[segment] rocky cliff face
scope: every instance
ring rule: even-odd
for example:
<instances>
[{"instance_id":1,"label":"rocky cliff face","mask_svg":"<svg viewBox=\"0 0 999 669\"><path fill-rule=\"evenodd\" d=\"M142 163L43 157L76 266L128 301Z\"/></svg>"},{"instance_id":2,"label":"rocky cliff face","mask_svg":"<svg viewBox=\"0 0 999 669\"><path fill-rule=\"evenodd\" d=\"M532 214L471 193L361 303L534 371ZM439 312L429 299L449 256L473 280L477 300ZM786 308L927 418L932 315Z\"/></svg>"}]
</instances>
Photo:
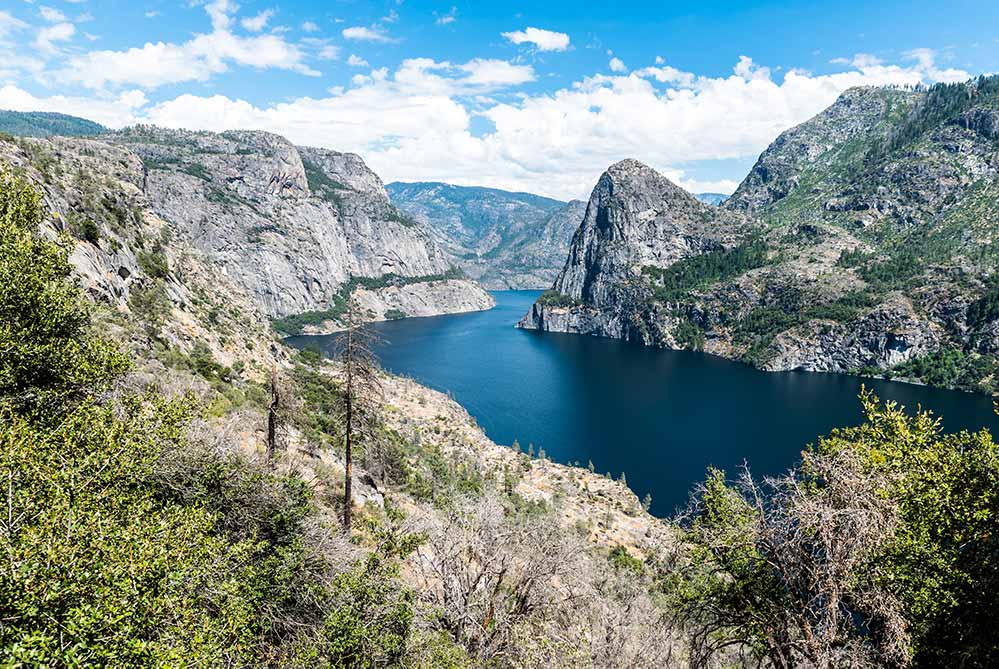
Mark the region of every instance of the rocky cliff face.
<instances>
[{"instance_id":1,"label":"rocky cliff face","mask_svg":"<svg viewBox=\"0 0 999 669\"><path fill-rule=\"evenodd\" d=\"M584 203L577 201L567 203L526 193L518 193L488 188L455 186L441 183L391 183L388 190L393 202L425 227L439 244L467 274L491 289L529 289L549 286L563 263L573 233L582 214Z\"/></svg>"},{"instance_id":2,"label":"rocky cliff face","mask_svg":"<svg viewBox=\"0 0 999 669\"><path fill-rule=\"evenodd\" d=\"M991 392L999 362L995 357L999 293L993 278L999 229L999 147L993 138L999 123L999 77L923 90L851 89L819 116L782 134L763 154L734 195L719 208L693 209L690 198L663 184L665 179L629 160L612 167L598 182L561 274L520 325L527 327L636 339L657 346L698 349L746 361L768 370L795 369L896 374Z\"/></svg>"},{"instance_id":3,"label":"rocky cliff face","mask_svg":"<svg viewBox=\"0 0 999 669\"><path fill-rule=\"evenodd\" d=\"M154 211L170 223L180 237L212 258L261 305L267 316L276 317L327 309L350 279L390 277L395 294L405 298L409 284L433 282L447 298L438 305L433 304L434 290L419 289L430 313L489 308L492 298L471 281L450 276L451 261L412 220L402 215L389 201L380 179L356 155L294 146L282 137L261 132L196 133L138 126L110 135L109 141L126 147L140 157L145 167L144 189ZM388 310L399 307L388 297L380 302ZM382 311L372 314L376 318L385 317Z\"/></svg>"},{"instance_id":4,"label":"rocky cliff face","mask_svg":"<svg viewBox=\"0 0 999 669\"><path fill-rule=\"evenodd\" d=\"M173 227L155 211L145 189L146 177L142 160L133 152L116 144L90 139L51 137L47 139L0 139L0 168L19 171L43 196L49 215L41 231L51 238L62 237L71 245L71 261L82 289L96 302L111 307L101 317L105 326L138 348L168 350L185 356L198 344L206 346L213 360L228 367L243 368L249 375L261 378L273 360L267 341L274 341L270 327L253 297L202 252L174 236Z\"/></svg>"},{"instance_id":5,"label":"rocky cliff face","mask_svg":"<svg viewBox=\"0 0 999 669\"><path fill-rule=\"evenodd\" d=\"M585 333L657 343L643 316L644 306L651 298L652 288L646 277L649 271L669 266L680 260L713 251L720 252L733 247L751 232L748 219L739 214L715 209L701 202L646 165L634 160L625 160L611 166L600 178L591 195L582 221L574 235L568 256L550 291L532 309L520 325L539 329Z\"/></svg>"}]
</instances>

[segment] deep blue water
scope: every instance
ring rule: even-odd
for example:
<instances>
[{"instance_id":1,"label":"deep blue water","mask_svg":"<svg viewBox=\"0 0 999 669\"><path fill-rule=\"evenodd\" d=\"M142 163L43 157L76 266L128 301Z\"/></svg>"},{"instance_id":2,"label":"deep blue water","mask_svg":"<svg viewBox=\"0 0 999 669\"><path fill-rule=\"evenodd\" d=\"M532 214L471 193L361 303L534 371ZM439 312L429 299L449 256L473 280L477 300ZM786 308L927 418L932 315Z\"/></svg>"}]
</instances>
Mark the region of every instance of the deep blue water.
<instances>
[{"instance_id":1,"label":"deep blue water","mask_svg":"<svg viewBox=\"0 0 999 669\"><path fill-rule=\"evenodd\" d=\"M795 463L802 448L834 427L856 424L862 419L857 396L863 382L885 399L894 399L909 407L923 406L944 417L945 430L999 426L989 397L835 374L762 372L742 364L695 352L664 351L607 339L519 330L513 327L539 294L533 291L501 291L493 293L498 305L488 312L393 321L371 325L385 342L377 348L382 364L393 372L413 377L425 385L448 392L473 415L493 441L507 445L517 439L525 450L530 442L559 462L592 461L599 472L626 473L628 483L638 495L653 494L653 512L664 516L685 503L692 485L701 479L710 464L732 471L746 460L755 474L775 474ZM327 350L335 337L296 337L288 341L297 346L317 343Z\"/></svg>"}]
</instances>

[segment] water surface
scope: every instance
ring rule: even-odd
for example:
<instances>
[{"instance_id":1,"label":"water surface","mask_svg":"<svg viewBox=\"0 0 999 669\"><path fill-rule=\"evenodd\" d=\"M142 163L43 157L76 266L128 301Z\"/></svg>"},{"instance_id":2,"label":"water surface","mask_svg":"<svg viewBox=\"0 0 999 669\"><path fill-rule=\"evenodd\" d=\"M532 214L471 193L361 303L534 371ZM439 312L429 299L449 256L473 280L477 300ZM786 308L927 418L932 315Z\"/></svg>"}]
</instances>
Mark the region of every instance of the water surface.
<instances>
[{"instance_id":1,"label":"water surface","mask_svg":"<svg viewBox=\"0 0 999 669\"><path fill-rule=\"evenodd\" d=\"M592 462L599 472L626 473L628 483L638 495L653 494L653 512L664 516L686 502L691 486L702 478L709 464L732 471L746 460L755 474L776 474L794 463L803 447L835 427L856 424L862 419L857 396L863 382L885 399L892 399L912 408L919 404L943 416L946 430L998 426L989 397L835 374L761 372L746 365L695 352L664 351L608 339L518 330L514 326L539 293L534 291L496 291L497 307L485 312L394 321L370 325L384 341L377 352L385 368L450 394L472 414L492 440L507 445L517 439L525 450L531 443L559 462ZM328 351L335 337L295 337L288 341L297 346L316 344Z\"/></svg>"}]
</instances>

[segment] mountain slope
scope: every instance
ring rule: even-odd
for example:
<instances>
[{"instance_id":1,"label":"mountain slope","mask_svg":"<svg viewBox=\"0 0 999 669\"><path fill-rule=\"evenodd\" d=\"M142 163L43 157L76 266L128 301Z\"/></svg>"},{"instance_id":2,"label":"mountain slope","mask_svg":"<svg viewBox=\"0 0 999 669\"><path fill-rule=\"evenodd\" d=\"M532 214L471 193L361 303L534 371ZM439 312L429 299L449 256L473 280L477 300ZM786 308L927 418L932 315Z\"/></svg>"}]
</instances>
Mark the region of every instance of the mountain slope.
<instances>
[{"instance_id":1,"label":"mountain slope","mask_svg":"<svg viewBox=\"0 0 999 669\"><path fill-rule=\"evenodd\" d=\"M550 285L563 261L572 235L582 214L583 203L576 201L567 203L531 194L479 187L466 187L434 182L422 183L396 183L386 186L390 196L397 206L422 224L438 242L470 276L490 288L540 288Z\"/></svg>"},{"instance_id":2,"label":"mountain slope","mask_svg":"<svg viewBox=\"0 0 999 669\"><path fill-rule=\"evenodd\" d=\"M0 131L15 136L48 137L53 135L68 136L92 136L106 132L106 128L94 122L78 117L52 112L20 112L0 110Z\"/></svg>"},{"instance_id":3,"label":"mountain slope","mask_svg":"<svg viewBox=\"0 0 999 669\"><path fill-rule=\"evenodd\" d=\"M866 88L849 90L820 115L782 134L763 154L733 196L708 218L738 215L750 218L752 234L741 238L738 254L674 239L649 269L641 255L649 241L638 228L620 237L612 252L586 245L586 236L576 235L566 268L544 300L524 319L523 326L624 337L659 346L697 348L773 370L859 371L918 378L929 382L992 392L999 348L999 289L993 287L999 210L999 77L921 90ZM609 255L632 259L630 273L620 272L610 300L570 278L577 274L599 274ZM592 219L612 220L623 204L591 198ZM652 197L642 180L631 179L629 187Z\"/></svg>"},{"instance_id":4,"label":"mountain slope","mask_svg":"<svg viewBox=\"0 0 999 669\"><path fill-rule=\"evenodd\" d=\"M493 303L486 293L454 269L450 261L415 222L402 215L389 201L380 180L356 155L294 146L282 137L261 132L198 133L141 126L108 135L108 141L128 148L142 159L145 170L143 187L155 211L169 222L177 234L213 259L260 304L269 317L280 318L312 312L320 322L334 317L346 291L356 290L375 318L383 318L387 312L423 315L488 308Z\"/></svg>"}]
</instances>

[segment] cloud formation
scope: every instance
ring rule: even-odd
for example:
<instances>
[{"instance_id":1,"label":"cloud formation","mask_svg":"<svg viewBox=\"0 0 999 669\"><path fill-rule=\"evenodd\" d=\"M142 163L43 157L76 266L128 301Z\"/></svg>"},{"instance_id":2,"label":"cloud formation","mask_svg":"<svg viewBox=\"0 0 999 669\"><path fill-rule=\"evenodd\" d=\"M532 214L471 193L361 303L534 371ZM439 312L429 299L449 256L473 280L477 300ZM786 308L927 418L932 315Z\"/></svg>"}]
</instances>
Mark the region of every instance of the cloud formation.
<instances>
[{"instance_id":1,"label":"cloud formation","mask_svg":"<svg viewBox=\"0 0 999 669\"><path fill-rule=\"evenodd\" d=\"M391 43L396 41L384 29L379 26L354 26L343 29L341 33L344 39L355 41L365 41L383 43Z\"/></svg>"},{"instance_id":2,"label":"cloud formation","mask_svg":"<svg viewBox=\"0 0 999 669\"><path fill-rule=\"evenodd\" d=\"M532 27L528 27L521 31L504 32L500 35L515 45L531 44L540 51L566 51L570 44L569 34Z\"/></svg>"},{"instance_id":3,"label":"cloud formation","mask_svg":"<svg viewBox=\"0 0 999 669\"><path fill-rule=\"evenodd\" d=\"M358 54L348 56L350 85L328 87L328 93L262 104L220 94L184 94L150 102L145 91L185 81L203 81L234 66L318 74L306 64L308 58L338 59L340 46L332 40L310 35L291 43L279 32L264 33L272 17L267 10L239 21L233 2L218 0L205 5L213 30L182 43L151 43L123 51L70 52L57 76L91 90L90 95L37 97L11 84L0 90L5 107L26 110L55 110L82 115L115 128L137 122L216 131L241 128L269 130L286 136L294 142L357 152L386 180L437 180L523 190L564 198L585 196L601 172L611 163L630 156L649 163L691 191L731 192L739 175L706 171L704 165L751 162L780 132L817 114L849 86L927 83L968 79L966 71L939 65L942 56L928 49L913 49L894 65L864 53L833 59L842 71L822 75L761 65L747 55L740 56L726 75L707 77L671 66L659 55L645 65L623 62L609 52L608 71L577 79L555 90L539 91L540 86L525 86L550 74L525 63L523 55L513 59L473 58L463 62L408 57L393 68L374 68ZM562 51L571 47L568 34L528 28L502 35L513 44L526 45L537 51ZM382 20L373 25L345 27L340 35L350 41L394 43ZM18 32L41 39L41 30L62 25L59 21L36 28L0 11L0 48L6 35ZM51 51L71 34L46 36ZM12 57L0 61L0 76L12 66ZM45 62L15 66L39 72ZM236 34L234 25L253 33Z\"/></svg>"},{"instance_id":4,"label":"cloud formation","mask_svg":"<svg viewBox=\"0 0 999 669\"><path fill-rule=\"evenodd\" d=\"M71 57L59 74L62 79L95 90L131 85L151 89L165 85L193 81L204 81L213 75L227 71L230 64L262 69L280 69L318 77L319 72L306 65L303 50L279 35L272 34L244 37L231 31L233 14L238 6L227 0L217 0L204 6L213 27L212 33L195 35L191 40L179 44L166 42L149 43L122 51L106 50L93 51ZM266 11L242 22L245 27L248 22L250 30L263 29L271 15ZM52 35L45 35L50 44L54 40ZM70 24L57 24L50 29L55 29Z\"/></svg>"}]
</instances>

